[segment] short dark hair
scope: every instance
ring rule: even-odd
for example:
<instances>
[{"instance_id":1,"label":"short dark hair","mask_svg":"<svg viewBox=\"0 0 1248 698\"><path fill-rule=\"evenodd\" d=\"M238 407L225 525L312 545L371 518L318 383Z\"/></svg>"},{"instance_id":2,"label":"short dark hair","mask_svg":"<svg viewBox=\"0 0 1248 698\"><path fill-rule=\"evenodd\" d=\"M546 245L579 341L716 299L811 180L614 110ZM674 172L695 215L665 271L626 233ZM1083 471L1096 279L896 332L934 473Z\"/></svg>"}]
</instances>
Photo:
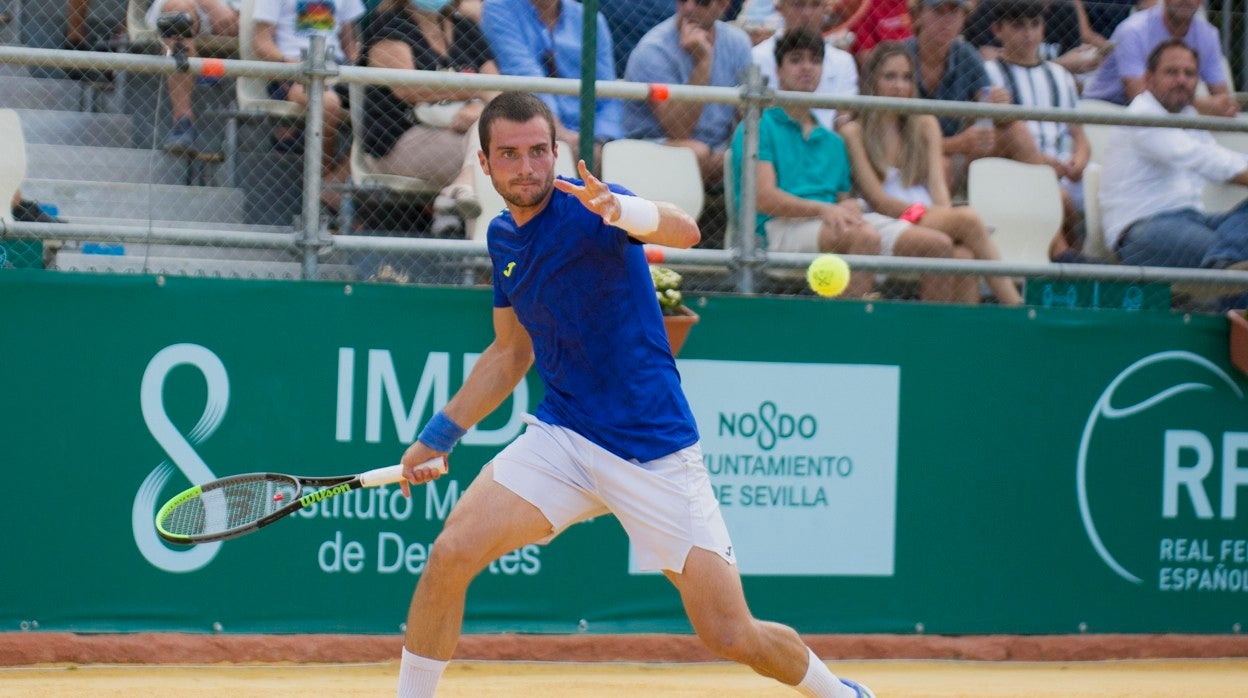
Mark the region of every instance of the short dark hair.
<instances>
[{"instance_id":1,"label":"short dark hair","mask_svg":"<svg viewBox=\"0 0 1248 698\"><path fill-rule=\"evenodd\" d=\"M554 116L547 104L533 94L526 92L503 92L490 101L482 112L478 124L478 132L482 149L488 156L490 144L490 127L494 121L501 119L517 123L524 123L538 117L543 118L549 125L552 146L554 145L556 129Z\"/></svg>"},{"instance_id":2,"label":"short dark hair","mask_svg":"<svg viewBox=\"0 0 1248 698\"><path fill-rule=\"evenodd\" d=\"M1146 68L1149 73L1156 72L1162 54L1167 50L1171 48L1182 48L1188 51L1196 61L1199 67L1199 53L1193 48L1185 43L1184 39L1173 37L1166 40L1154 47L1147 57Z\"/></svg>"},{"instance_id":3,"label":"short dark hair","mask_svg":"<svg viewBox=\"0 0 1248 698\"><path fill-rule=\"evenodd\" d=\"M1043 0L990 0L991 4L988 9L993 24L1001 22L1010 22L1016 20L1038 18L1045 19L1048 14L1047 3Z\"/></svg>"},{"instance_id":4,"label":"short dark hair","mask_svg":"<svg viewBox=\"0 0 1248 698\"><path fill-rule=\"evenodd\" d=\"M821 35L811 30L804 28L800 28L792 31L786 31L776 42L774 52L777 68L781 65L785 56L793 51L802 50L807 50L822 60L825 54L825 46Z\"/></svg>"}]
</instances>

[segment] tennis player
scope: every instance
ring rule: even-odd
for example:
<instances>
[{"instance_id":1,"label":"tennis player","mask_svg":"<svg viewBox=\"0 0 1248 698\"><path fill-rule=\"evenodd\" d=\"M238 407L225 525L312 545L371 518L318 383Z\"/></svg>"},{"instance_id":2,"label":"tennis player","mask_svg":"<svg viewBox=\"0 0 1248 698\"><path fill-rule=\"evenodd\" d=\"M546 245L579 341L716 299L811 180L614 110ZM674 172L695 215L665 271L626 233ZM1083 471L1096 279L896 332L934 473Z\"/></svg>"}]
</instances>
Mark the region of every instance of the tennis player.
<instances>
[{"instance_id":1,"label":"tennis player","mask_svg":"<svg viewBox=\"0 0 1248 698\"><path fill-rule=\"evenodd\" d=\"M491 101L480 117L481 165L508 206L488 227L488 248L493 264L495 336L447 407L433 416L404 455L404 491L438 477L437 469L418 465L450 451L462 435L501 404L535 362L546 392L523 433L486 465L453 510L434 545L411 602L400 671L398 696L431 697L458 641L468 585L491 561L523 545L548 541L576 522L607 513L615 514L629 535L641 569L662 571L677 588L696 634L716 654L742 663L811 697L873 698L869 689L835 676L790 627L754 619L747 606L729 537L703 463L697 430L667 340L642 243L688 248L701 239L696 222L675 206L634 197L622 187L601 183L579 162L580 180L555 179L555 120L545 103L528 93L504 93Z\"/></svg>"}]
</instances>

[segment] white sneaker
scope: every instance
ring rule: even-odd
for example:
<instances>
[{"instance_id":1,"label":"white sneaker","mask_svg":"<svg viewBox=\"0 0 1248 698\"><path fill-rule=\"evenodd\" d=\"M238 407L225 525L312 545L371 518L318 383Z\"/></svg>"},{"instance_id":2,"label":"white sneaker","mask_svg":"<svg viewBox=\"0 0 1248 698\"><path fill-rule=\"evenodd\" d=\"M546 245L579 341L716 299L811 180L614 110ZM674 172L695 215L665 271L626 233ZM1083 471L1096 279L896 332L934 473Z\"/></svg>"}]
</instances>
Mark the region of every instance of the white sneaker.
<instances>
[{"instance_id":1,"label":"white sneaker","mask_svg":"<svg viewBox=\"0 0 1248 698\"><path fill-rule=\"evenodd\" d=\"M849 679L840 678L840 681L845 685L855 690L857 698L876 698L875 694L867 687Z\"/></svg>"}]
</instances>

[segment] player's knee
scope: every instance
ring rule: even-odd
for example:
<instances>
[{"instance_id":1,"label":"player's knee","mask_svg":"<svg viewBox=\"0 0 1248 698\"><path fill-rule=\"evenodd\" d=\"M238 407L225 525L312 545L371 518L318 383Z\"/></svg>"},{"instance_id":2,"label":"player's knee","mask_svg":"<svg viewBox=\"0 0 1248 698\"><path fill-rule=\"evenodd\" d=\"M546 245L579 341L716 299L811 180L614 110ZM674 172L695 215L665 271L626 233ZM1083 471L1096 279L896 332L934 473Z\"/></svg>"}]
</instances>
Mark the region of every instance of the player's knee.
<instances>
[{"instance_id":1,"label":"player's knee","mask_svg":"<svg viewBox=\"0 0 1248 698\"><path fill-rule=\"evenodd\" d=\"M723 621L715 623L712 627L698 629L698 636L710 651L722 658L748 664L754 655L751 629L748 623Z\"/></svg>"},{"instance_id":2,"label":"player's knee","mask_svg":"<svg viewBox=\"0 0 1248 698\"><path fill-rule=\"evenodd\" d=\"M486 563L481 562L482 551L468 537L456 535L453 531L445 531L436 538L430 550L427 565L428 569L455 576L463 576L469 579Z\"/></svg>"}]
</instances>

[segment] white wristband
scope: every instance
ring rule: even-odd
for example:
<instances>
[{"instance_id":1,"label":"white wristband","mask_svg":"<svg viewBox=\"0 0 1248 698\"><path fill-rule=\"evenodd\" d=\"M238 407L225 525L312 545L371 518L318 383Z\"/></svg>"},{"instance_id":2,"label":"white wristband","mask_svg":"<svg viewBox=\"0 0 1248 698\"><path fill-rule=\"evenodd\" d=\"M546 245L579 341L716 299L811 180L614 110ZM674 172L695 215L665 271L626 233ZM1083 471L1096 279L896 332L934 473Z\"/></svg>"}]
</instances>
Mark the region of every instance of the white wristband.
<instances>
[{"instance_id":1,"label":"white wristband","mask_svg":"<svg viewBox=\"0 0 1248 698\"><path fill-rule=\"evenodd\" d=\"M660 216L657 205L650 200L639 197L615 194L615 197L620 209L620 213L617 219L609 224L622 229L631 235L646 235L654 232L658 227Z\"/></svg>"}]
</instances>

